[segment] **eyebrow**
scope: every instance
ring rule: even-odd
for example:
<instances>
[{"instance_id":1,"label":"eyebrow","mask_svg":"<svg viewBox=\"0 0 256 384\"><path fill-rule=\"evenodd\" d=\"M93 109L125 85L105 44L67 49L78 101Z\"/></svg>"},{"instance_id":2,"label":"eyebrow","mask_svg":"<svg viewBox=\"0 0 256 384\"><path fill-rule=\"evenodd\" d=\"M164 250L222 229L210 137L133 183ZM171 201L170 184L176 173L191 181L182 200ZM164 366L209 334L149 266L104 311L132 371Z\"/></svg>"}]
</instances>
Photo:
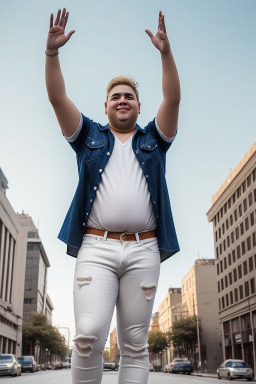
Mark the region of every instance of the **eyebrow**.
<instances>
[{"instance_id":1,"label":"eyebrow","mask_svg":"<svg viewBox=\"0 0 256 384\"><path fill-rule=\"evenodd\" d=\"M111 95L111 98L115 96L119 96L124 95L125 97L129 96L136 97L131 93L113 93L115 94Z\"/></svg>"}]
</instances>

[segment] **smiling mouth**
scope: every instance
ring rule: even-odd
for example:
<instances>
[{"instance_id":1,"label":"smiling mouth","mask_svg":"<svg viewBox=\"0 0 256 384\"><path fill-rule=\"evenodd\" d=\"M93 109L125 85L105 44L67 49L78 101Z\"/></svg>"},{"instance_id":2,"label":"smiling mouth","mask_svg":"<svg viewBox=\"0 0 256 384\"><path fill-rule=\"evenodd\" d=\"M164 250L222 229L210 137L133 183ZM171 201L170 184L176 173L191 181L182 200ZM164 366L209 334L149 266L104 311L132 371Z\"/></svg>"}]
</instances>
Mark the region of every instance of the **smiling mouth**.
<instances>
[{"instance_id":1,"label":"smiling mouth","mask_svg":"<svg viewBox=\"0 0 256 384\"><path fill-rule=\"evenodd\" d=\"M128 111L130 109L126 108L119 108L118 111Z\"/></svg>"}]
</instances>

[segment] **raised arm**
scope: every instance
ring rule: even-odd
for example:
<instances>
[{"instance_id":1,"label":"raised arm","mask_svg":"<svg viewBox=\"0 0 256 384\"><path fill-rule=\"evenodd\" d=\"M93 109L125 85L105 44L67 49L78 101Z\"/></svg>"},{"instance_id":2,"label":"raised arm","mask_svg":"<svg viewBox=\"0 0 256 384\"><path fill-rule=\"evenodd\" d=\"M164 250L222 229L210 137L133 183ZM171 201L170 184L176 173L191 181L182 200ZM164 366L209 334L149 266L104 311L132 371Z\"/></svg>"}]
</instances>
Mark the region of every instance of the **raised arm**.
<instances>
[{"instance_id":1,"label":"raised arm","mask_svg":"<svg viewBox=\"0 0 256 384\"><path fill-rule=\"evenodd\" d=\"M65 45L75 31L73 30L66 35L65 34L65 29L68 19L69 14L64 7L63 11L59 10L55 21L53 25L53 13L50 17L50 24L45 53L46 53L45 72L46 85L49 99L53 107L61 129L65 136L70 137L75 131L79 124L80 118L80 112L71 100L67 97L64 80L61 69L58 55L59 51L59 48Z\"/></svg>"},{"instance_id":2,"label":"raised arm","mask_svg":"<svg viewBox=\"0 0 256 384\"><path fill-rule=\"evenodd\" d=\"M157 122L161 130L166 136L170 138L174 136L176 132L178 122L178 118L180 98L180 88L179 77L171 50L169 41L167 36L164 17L164 16L160 10L159 15L158 29L155 37L149 29L145 31L149 36L154 46L160 51L162 64L162 81L163 99L157 113Z\"/></svg>"}]
</instances>

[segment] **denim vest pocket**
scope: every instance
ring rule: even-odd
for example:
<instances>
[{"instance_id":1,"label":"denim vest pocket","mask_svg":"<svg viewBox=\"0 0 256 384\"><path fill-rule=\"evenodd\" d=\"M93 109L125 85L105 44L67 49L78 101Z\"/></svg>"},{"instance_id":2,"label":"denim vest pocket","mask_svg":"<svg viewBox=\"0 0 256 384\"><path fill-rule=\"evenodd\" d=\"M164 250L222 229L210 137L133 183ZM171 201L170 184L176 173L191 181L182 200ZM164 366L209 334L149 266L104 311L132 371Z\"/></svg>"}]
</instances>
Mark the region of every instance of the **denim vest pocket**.
<instances>
[{"instance_id":1,"label":"denim vest pocket","mask_svg":"<svg viewBox=\"0 0 256 384\"><path fill-rule=\"evenodd\" d=\"M85 143L84 157L83 157L85 162L88 162L93 160L99 157L104 147L104 142L98 140L90 137L87 137Z\"/></svg>"},{"instance_id":2,"label":"denim vest pocket","mask_svg":"<svg viewBox=\"0 0 256 384\"><path fill-rule=\"evenodd\" d=\"M148 162L152 162L155 163L159 161L159 151L158 146L156 140L151 140L141 145L140 147L144 160Z\"/></svg>"}]
</instances>

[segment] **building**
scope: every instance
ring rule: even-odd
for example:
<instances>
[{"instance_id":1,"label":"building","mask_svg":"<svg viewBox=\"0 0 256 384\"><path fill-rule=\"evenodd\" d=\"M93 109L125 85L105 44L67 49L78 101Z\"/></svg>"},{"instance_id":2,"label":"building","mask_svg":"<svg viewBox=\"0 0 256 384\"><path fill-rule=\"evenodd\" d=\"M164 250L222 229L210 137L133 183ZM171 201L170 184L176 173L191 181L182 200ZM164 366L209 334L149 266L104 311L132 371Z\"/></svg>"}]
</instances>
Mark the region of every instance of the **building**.
<instances>
[{"instance_id":1,"label":"building","mask_svg":"<svg viewBox=\"0 0 256 384\"><path fill-rule=\"evenodd\" d=\"M6 191L8 188L8 181L0 167L0 353L13 353L19 355L21 354L22 328L24 289L26 258L26 240L20 226L19 220L6 195Z\"/></svg>"},{"instance_id":2,"label":"building","mask_svg":"<svg viewBox=\"0 0 256 384\"><path fill-rule=\"evenodd\" d=\"M110 334L110 361L118 361L119 363L120 357L120 351L118 346L117 337L117 331L116 327L115 327Z\"/></svg>"},{"instance_id":3,"label":"building","mask_svg":"<svg viewBox=\"0 0 256 384\"><path fill-rule=\"evenodd\" d=\"M159 331L159 312L156 312L152 314L149 330L149 332L154 332Z\"/></svg>"},{"instance_id":4,"label":"building","mask_svg":"<svg viewBox=\"0 0 256 384\"><path fill-rule=\"evenodd\" d=\"M218 296L216 282L216 274L215 259L198 259L182 280L182 305L187 316L195 316L197 319L197 343L194 360L196 360L201 371L216 372L217 367L221 364L222 360L221 339L221 328L219 323L218 308Z\"/></svg>"},{"instance_id":5,"label":"building","mask_svg":"<svg viewBox=\"0 0 256 384\"><path fill-rule=\"evenodd\" d=\"M26 242L26 265L25 274L24 297L23 318L24 322L33 312L39 312L45 314L50 322L52 318L52 311L54 308L50 299L47 293L47 276L50 265L47 255L42 242L39 236L38 231L32 219L29 215L22 212L21 214L17 214L20 222L20 227L22 228Z\"/></svg>"},{"instance_id":6,"label":"building","mask_svg":"<svg viewBox=\"0 0 256 384\"><path fill-rule=\"evenodd\" d=\"M222 341L224 358L236 358L245 360L256 371L255 350L256 342L256 142L255 142L213 197L211 207L207 214L209 222L213 222L213 227L219 306L218 306L220 321L222 325Z\"/></svg>"}]
</instances>

